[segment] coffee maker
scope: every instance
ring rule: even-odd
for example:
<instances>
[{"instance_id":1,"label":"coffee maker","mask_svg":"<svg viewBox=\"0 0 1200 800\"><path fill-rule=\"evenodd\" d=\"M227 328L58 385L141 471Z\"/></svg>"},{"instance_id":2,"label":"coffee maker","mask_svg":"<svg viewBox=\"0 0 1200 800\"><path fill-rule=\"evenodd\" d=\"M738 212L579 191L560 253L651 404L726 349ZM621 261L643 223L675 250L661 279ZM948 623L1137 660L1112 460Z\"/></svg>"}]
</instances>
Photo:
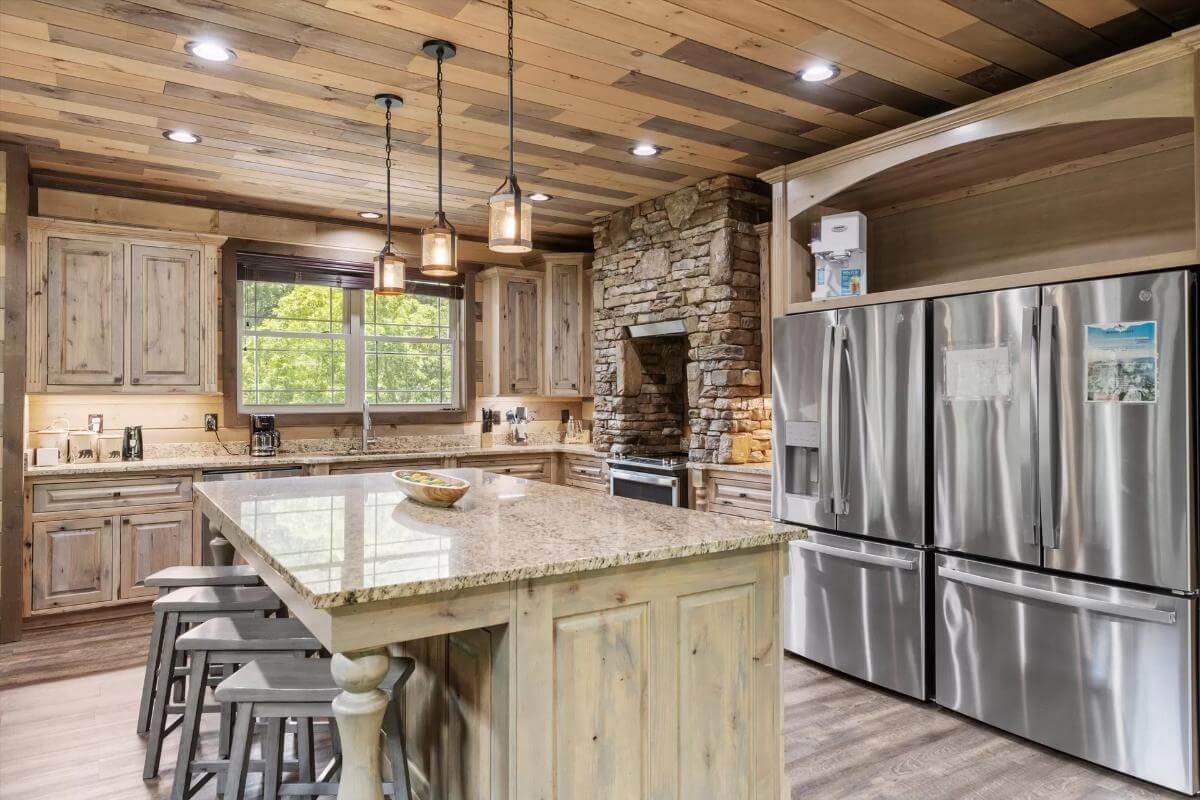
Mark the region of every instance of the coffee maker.
<instances>
[{"instance_id":1,"label":"coffee maker","mask_svg":"<svg viewBox=\"0 0 1200 800\"><path fill-rule=\"evenodd\" d=\"M275 415L271 414L250 414L250 455L254 457L272 457L277 455L281 442L280 433L276 430Z\"/></svg>"}]
</instances>

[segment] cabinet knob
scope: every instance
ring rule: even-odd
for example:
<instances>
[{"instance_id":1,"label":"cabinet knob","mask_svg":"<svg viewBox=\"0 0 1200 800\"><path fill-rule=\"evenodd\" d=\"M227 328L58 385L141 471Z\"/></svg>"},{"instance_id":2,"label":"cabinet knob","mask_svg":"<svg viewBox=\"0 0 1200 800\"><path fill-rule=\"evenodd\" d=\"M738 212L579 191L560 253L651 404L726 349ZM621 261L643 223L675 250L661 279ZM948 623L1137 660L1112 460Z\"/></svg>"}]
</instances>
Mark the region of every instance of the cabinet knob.
<instances>
[{"instance_id":1,"label":"cabinet knob","mask_svg":"<svg viewBox=\"0 0 1200 800\"><path fill-rule=\"evenodd\" d=\"M106 519L102 522L104 526L111 526L112 522L111 519Z\"/></svg>"},{"instance_id":2,"label":"cabinet knob","mask_svg":"<svg viewBox=\"0 0 1200 800\"><path fill-rule=\"evenodd\" d=\"M118 384L122 382L123 378L121 376L117 376L113 378L113 383Z\"/></svg>"},{"instance_id":3,"label":"cabinet knob","mask_svg":"<svg viewBox=\"0 0 1200 800\"><path fill-rule=\"evenodd\" d=\"M134 378L130 380L132 384L136 384L140 383L140 379L138 378Z\"/></svg>"}]
</instances>

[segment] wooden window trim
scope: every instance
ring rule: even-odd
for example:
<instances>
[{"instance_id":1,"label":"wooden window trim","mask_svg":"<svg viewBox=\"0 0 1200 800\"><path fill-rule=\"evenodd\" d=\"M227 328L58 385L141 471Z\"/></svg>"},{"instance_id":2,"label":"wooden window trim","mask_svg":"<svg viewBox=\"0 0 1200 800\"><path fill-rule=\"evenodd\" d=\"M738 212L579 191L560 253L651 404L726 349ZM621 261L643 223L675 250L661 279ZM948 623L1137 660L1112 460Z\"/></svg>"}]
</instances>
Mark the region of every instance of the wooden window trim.
<instances>
[{"instance_id":1,"label":"wooden window trim","mask_svg":"<svg viewBox=\"0 0 1200 800\"><path fill-rule=\"evenodd\" d=\"M237 252L242 251L288 255L309 259L349 262L366 260L371 256L360 251L341 250L240 239L228 239L222 248L221 287L221 368L220 372L225 427L245 427L249 425L249 414L239 411L237 400L238 327L237 314ZM459 263L465 278L462 303L462 339L459 352L460 408L452 411L371 411L373 425L452 424L470 422L474 418L475 390L474 366L475 361L474 300L474 276L484 265ZM361 412L336 412L318 413L302 412L275 414L279 426L360 426Z\"/></svg>"}]
</instances>

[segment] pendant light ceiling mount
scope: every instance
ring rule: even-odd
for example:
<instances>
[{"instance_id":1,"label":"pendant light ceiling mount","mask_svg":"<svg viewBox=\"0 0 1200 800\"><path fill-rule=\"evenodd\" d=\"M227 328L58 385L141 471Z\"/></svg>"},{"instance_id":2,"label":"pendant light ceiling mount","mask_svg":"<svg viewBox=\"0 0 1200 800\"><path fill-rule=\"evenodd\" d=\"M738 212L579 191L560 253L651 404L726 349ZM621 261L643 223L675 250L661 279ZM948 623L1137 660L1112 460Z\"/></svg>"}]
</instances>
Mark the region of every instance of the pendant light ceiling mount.
<instances>
[{"instance_id":1,"label":"pendant light ceiling mount","mask_svg":"<svg viewBox=\"0 0 1200 800\"><path fill-rule=\"evenodd\" d=\"M437 61L436 83L437 108L436 115L437 149L437 210L431 224L422 229L420 237L421 243L421 273L433 277L451 277L457 275L457 235L455 227L447 220L443 207L443 81L442 68L444 61L454 57L457 52L456 46L450 41L436 39L426 41L422 47L423 53Z\"/></svg>"},{"instance_id":2,"label":"pendant light ceiling mount","mask_svg":"<svg viewBox=\"0 0 1200 800\"><path fill-rule=\"evenodd\" d=\"M375 103L385 109L385 170L386 192L386 240L384 246L374 259L374 270L373 289L376 294L387 295L403 294L405 290L405 275L406 261L393 249L392 232L391 176L391 130L393 109L402 108L404 100L399 96L391 93L381 93L374 96Z\"/></svg>"},{"instance_id":3,"label":"pendant light ceiling mount","mask_svg":"<svg viewBox=\"0 0 1200 800\"><path fill-rule=\"evenodd\" d=\"M494 252L507 253L526 253L532 250L531 231L532 225L530 204L522 195L515 171L514 94L514 16L512 0L507 1L508 116L509 150L509 171L504 181L489 200L489 249Z\"/></svg>"}]
</instances>

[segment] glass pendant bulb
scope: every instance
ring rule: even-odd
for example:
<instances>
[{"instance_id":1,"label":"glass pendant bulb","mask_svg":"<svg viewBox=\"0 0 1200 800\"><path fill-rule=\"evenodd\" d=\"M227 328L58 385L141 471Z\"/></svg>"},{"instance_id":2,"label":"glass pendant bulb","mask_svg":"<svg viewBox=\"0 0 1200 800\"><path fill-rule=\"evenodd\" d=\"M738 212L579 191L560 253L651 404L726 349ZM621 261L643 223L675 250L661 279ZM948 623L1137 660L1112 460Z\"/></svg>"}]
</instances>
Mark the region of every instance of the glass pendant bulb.
<instances>
[{"instance_id":1,"label":"glass pendant bulb","mask_svg":"<svg viewBox=\"0 0 1200 800\"><path fill-rule=\"evenodd\" d=\"M513 1L507 0L507 26L508 86L509 172L504 181L489 200L489 250L500 253L526 253L532 250L532 207L522 196L515 172L514 104Z\"/></svg>"},{"instance_id":2,"label":"glass pendant bulb","mask_svg":"<svg viewBox=\"0 0 1200 800\"><path fill-rule=\"evenodd\" d=\"M444 213L438 212L432 223L421 231L421 273L433 277L452 277L457 275L457 255L456 251L457 239L455 228L446 219Z\"/></svg>"}]
</instances>

